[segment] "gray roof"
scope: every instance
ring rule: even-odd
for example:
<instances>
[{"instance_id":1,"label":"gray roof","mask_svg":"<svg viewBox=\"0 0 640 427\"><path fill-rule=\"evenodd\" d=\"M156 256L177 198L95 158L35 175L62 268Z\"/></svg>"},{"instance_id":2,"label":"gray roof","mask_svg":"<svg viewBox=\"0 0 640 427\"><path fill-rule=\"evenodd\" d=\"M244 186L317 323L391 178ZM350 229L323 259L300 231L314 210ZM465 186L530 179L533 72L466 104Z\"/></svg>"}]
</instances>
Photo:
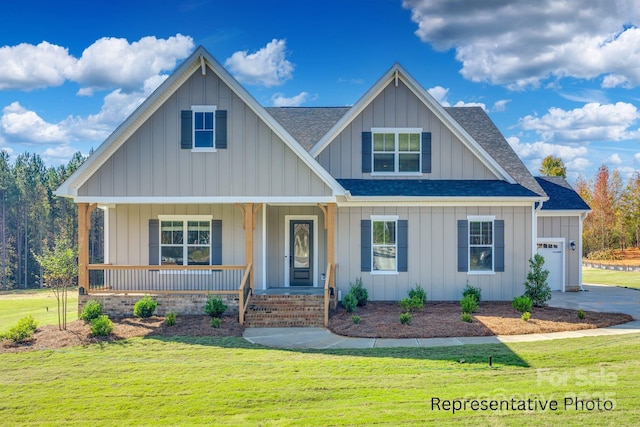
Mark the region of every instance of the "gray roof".
<instances>
[{"instance_id":1,"label":"gray roof","mask_svg":"<svg viewBox=\"0 0 640 427\"><path fill-rule=\"evenodd\" d=\"M588 211L591 209L588 205L564 178L560 177L543 176L535 178L549 196L549 200L542 205L542 210L571 210Z\"/></svg>"},{"instance_id":2,"label":"gray roof","mask_svg":"<svg viewBox=\"0 0 640 427\"><path fill-rule=\"evenodd\" d=\"M265 110L274 117L308 152L333 126L351 107L269 107Z\"/></svg>"},{"instance_id":3,"label":"gray roof","mask_svg":"<svg viewBox=\"0 0 640 427\"><path fill-rule=\"evenodd\" d=\"M545 192L536 181L524 164L486 113L481 107L449 107L444 109L486 150L486 152L498 162L502 168L520 184L532 191L540 195L544 196Z\"/></svg>"}]
</instances>

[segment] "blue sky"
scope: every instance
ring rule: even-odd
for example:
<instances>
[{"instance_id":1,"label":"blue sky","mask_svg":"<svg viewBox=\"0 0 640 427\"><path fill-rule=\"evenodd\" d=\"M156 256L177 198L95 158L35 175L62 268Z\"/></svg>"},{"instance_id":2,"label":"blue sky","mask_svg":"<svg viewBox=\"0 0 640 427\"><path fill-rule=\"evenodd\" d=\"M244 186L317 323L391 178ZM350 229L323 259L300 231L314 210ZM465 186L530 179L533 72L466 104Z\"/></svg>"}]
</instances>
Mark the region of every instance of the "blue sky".
<instances>
[{"instance_id":1,"label":"blue sky","mask_svg":"<svg viewBox=\"0 0 640 427\"><path fill-rule=\"evenodd\" d=\"M537 173L542 157L551 154L563 158L572 182L581 174L591 180L600 164L619 171L624 180L640 169L640 27L640 4L631 0L554 1L542 0L537 2L450 0L284 0L276 1L242 0L114 1L18 1L3 5L0 19L0 147L14 156L26 151L39 153L48 164L66 163L75 151L86 153L97 146L199 45L205 46L263 105L338 106L352 105L394 62L399 62L443 105L482 105L532 172Z\"/></svg>"}]
</instances>

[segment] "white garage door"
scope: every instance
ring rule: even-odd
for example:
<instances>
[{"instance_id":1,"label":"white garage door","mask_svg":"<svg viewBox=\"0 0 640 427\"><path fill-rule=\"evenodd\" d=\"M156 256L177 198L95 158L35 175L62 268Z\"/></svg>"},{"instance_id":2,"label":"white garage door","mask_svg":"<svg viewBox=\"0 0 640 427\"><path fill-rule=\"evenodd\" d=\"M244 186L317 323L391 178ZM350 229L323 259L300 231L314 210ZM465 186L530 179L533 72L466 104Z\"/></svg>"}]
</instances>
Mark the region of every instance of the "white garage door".
<instances>
[{"instance_id":1,"label":"white garage door","mask_svg":"<svg viewBox=\"0 0 640 427\"><path fill-rule=\"evenodd\" d=\"M564 291L564 242L559 240L560 241L542 240L538 239L537 252L544 257L545 262L543 268L549 271L547 282L552 291Z\"/></svg>"}]
</instances>

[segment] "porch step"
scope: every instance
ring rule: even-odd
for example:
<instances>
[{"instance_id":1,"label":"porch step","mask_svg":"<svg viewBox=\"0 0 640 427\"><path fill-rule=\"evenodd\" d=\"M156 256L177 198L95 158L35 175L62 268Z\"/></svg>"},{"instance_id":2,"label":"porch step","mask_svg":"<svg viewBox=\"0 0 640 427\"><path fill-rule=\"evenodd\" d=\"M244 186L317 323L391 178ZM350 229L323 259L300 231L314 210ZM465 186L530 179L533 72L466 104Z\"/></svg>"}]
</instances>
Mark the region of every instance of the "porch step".
<instances>
[{"instance_id":1,"label":"porch step","mask_svg":"<svg viewBox=\"0 0 640 427\"><path fill-rule=\"evenodd\" d=\"M245 317L245 327L322 327L324 324L324 295L253 295L250 300Z\"/></svg>"}]
</instances>

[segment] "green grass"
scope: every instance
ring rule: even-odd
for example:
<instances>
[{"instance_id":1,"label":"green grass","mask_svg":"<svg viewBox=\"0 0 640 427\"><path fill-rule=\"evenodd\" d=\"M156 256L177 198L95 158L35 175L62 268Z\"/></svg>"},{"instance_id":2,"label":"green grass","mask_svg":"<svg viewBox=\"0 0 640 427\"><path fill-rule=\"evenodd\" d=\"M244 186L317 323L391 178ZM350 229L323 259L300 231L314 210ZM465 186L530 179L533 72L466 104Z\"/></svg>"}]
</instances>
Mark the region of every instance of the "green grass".
<instances>
[{"instance_id":1,"label":"green grass","mask_svg":"<svg viewBox=\"0 0 640 427\"><path fill-rule=\"evenodd\" d=\"M0 355L0 411L4 425L277 425L565 425L640 425L640 360L637 356L640 335L625 335L503 345L499 344L455 347L304 351L273 350L252 345L240 338L179 338L169 339L139 338L113 343L55 350ZM456 412L432 407L432 399L448 400L465 399L495 401L515 399L558 403L558 410L521 410L486 411L469 409ZM610 411L564 409L564 399L577 395L583 400L600 398L616 406ZM488 356L493 356L493 368L488 366Z\"/></svg>"},{"instance_id":2,"label":"green grass","mask_svg":"<svg viewBox=\"0 0 640 427\"><path fill-rule=\"evenodd\" d=\"M57 305L57 301L53 293L50 289L42 289L40 290L17 290L5 292L0 292L0 333L5 332L13 326L22 318L32 314L37 321L39 326L48 325L58 325ZM70 322L77 319L77 307L78 303L77 288L70 288L68 291L68 314L67 321Z\"/></svg>"},{"instance_id":3,"label":"green grass","mask_svg":"<svg viewBox=\"0 0 640 427\"><path fill-rule=\"evenodd\" d=\"M602 284L627 287L632 288L640 288L640 272L631 272L607 270L583 267L582 271L583 275L583 283L588 284Z\"/></svg>"}]
</instances>

